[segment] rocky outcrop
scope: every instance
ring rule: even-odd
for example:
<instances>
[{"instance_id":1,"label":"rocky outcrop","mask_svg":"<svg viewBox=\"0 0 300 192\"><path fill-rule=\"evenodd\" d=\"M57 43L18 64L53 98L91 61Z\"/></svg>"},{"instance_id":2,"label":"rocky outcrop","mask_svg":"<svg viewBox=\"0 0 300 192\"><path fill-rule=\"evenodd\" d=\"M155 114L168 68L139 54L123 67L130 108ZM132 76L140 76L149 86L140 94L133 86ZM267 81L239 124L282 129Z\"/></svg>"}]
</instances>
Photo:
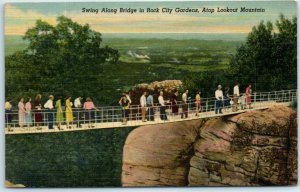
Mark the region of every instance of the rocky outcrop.
<instances>
[{"instance_id":1,"label":"rocky outcrop","mask_svg":"<svg viewBox=\"0 0 300 192\"><path fill-rule=\"evenodd\" d=\"M123 163L122 182L123 186L248 186L271 185L295 185L297 181L297 113L288 107L279 106L275 106L271 108L261 111L253 111L231 116L206 120L195 120L165 124L144 126L138 128L131 132L126 141L123 152Z\"/></svg>"},{"instance_id":2,"label":"rocky outcrop","mask_svg":"<svg viewBox=\"0 0 300 192\"><path fill-rule=\"evenodd\" d=\"M133 104L134 105L139 105L140 98L144 91L150 91L155 95L154 100L155 104L156 103L159 101L157 99L159 95L159 91L164 91L164 97L166 100L169 99L176 89L179 90L182 84L182 81L178 80L165 80L163 81L156 81L148 84L144 83L143 84L139 84L135 86L129 91L130 93Z\"/></svg>"},{"instance_id":3,"label":"rocky outcrop","mask_svg":"<svg viewBox=\"0 0 300 192\"><path fill-rule=\"evenodd\" d=\"M163 81L156 81L149 84L143 83L145 84L140 84L136 85L133 89L142 89L151 90L153 91L157 89L161 89L167 92L170 92L176 89L180 89L178 88L182 85L182 81L180 80L165 80Z\"/></svg>"}]
</instances>

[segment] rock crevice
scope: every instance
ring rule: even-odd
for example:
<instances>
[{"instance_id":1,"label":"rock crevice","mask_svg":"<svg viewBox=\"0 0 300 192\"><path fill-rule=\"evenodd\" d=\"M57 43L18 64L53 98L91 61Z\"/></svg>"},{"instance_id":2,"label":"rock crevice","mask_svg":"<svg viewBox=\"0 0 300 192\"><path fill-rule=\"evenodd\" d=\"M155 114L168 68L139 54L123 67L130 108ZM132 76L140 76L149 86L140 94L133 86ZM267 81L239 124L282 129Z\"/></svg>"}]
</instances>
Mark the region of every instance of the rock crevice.
<instances>
[{"instance_id":1,"label":"rock crevice","mask_svg":"<svg viewBox=\"0 0 300 192\"><path fill-rule=\"evenodd\" d=\"M295 185L297 181L297 113L288 107L279 106L275 106L269 109L260 111L253 111L231 116L219 118L188 121L157 125L151 125L139 127L129 134L124 147L123 154L122 182L123 186L248 186L271 185Z\"/></svg>"}]
</instances>

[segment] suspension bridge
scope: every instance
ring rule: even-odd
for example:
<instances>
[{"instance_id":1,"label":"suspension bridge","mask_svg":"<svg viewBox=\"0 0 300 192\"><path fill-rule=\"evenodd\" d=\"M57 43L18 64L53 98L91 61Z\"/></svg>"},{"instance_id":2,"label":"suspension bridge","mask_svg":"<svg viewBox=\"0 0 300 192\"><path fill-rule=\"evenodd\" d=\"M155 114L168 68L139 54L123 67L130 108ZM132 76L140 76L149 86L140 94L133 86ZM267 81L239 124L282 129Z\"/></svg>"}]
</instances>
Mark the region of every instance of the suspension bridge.
<instances>
[{"instance_id":1,"label":"suspension bridge","mask_svg":"<svg viewBox=\"0 0 300 192\"><path fill-rule=\"evenodd\" d=\"M27 134L50 133L77 131L84 131L98 129L117 128L136 127L146 125L150 125L186 121L205 118L211 118L236 114L243 113L248 111L265 109L277 105L283 105L288 106L293 102L297 100L297 90L280 90L282 91L263 92L259 92L251 94L251 108L243 108L243 102L239 102L238 106L238 111L234 110L232 102L228 101L229 105L227 105L223 101L222 113L215 114L216 104L216 98L201 98L201 109L196 116L196 108L194 100L188 100L187 117L185 118L181 118L182 108L182 103L178 102L179 113L177 114L172 113L172 108L171 104L166 104L166 110L167 120L160 120L160 108L157 104L153 107L154 115L154 121L150 121L142 122L141 107L136 105L131 105L129 109L129 115L126 125L122 121L122 110L121 106L102 107L98 107L93 111L94 115L93 120L86 120L85 115L86 111L83 109L77 110L73 112L74 118L73 124L67 127L64 122L60 129L56 126L55 118L53 122L55 129L49 129L48 126L47 116L49 112L45 110L42 110L43 120L42 126L38 129L34 120L30 126L18 127L18 111L13 111L11 114L13 117L12 123L5 123L5 134ZM146 118L149 110L149 107L146 114ZM56 112L54 112L54 118Z\"/></svg>"}]
</instances>

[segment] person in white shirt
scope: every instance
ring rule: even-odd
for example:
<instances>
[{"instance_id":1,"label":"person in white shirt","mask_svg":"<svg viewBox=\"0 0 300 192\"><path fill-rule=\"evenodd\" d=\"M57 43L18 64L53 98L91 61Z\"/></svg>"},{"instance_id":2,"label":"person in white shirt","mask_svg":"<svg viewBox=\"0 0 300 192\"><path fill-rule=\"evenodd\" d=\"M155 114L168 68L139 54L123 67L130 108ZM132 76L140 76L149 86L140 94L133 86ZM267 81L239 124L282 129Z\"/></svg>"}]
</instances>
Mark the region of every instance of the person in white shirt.
<instances>
[{"instance_id":1,"label":"person in white shirt","mask_svg":"<svg viewBox=\"0 0 300 192\"><path fill-rule=\"evenodd\" d=\"M80 111L82 107L82 102L81 104L82 97L80 96L78 97L74 100L74 105L75 109L74 107L74 112L76 116L76 120L77 128L81 127L80 126L80 120L81 122L80 115Z\"/></svg>"},{"instance_id":2,"label":"person in white shirt","mask_svg":"<svg viewBox=\"0 0 300 192\"><path fill-rule=\"evenodd\" d=\"M188 116L188 111L187 98L188 90L187 90L183 93L182 98L182 111L181 118L184 118L184 115L186 119Z\"/></svg>"},{"instance_id":3,"label":"person in white shirt","mask_svg":"<svg viewBox=\"0 0 300 192\"><path fill-rule=\"evenodd\" d=\"M222 114L222 110L223 100L224 99L223 96L222 86L220 85L218 85L218 87L216 91L215 92L216 103L215 108L215 113L218 114L218 113Z\"/></svg>"},{"instance_id":4,"label":"person in white shirt","mask_svg":"<svg viewBox=\"0 0 300 192\"><path fill-rule=\"evenodd\" d=\"M233 90L233 104L232 108L233 112L238 111L238 102L240 94L239 89L239 84L240 83L236 82L234 87Z\"/></svg>"},{"instance_id":5,"label":"person in white shirt","mask_svg":"<svg viewBox=\"0 0 300 192\"><path fill-rule=\"evenodd\" d=\"M81 104L82 97L80 96L78 97L74 100L74 107L77 108L81 108L82 106L82 102Z\"/></svg>"},{"instance_id":6,"label":"person in white shirt","mask_svg":"<svg viewBox=\"0 0 300 192\"><path fill-rule=\"evenodd\" d=\"M54 108L53 103L54 96L52 95L51 94L48 98L47 102L44 104L44 108L47 109L53 109Z\"/></svg>"},{"instance_id":7,"label":"person in white shirt","mask_svg":"<svg viewBox=\"0 0 300 192\"><path fill-rule=\"evenodd\" d=\"M48 110L47 112L48 118L48 127L49 129L53 129L53 124L54 122L53 115L54 117L53 112L54 114L53 107L54 109L53 103L54 97L55 96L51 95L48 97L48 101L44 104L44 108Z\"/></svg>"},{"instance_id":8,"label":"person in white shirt","mask_svg":"<svg viewBox=\"0 0 300 192\"><path fill-rule=\"evenodd\" d=\"M234 90L233 95L235 95L239 97L240 95L239 88L239 84L240 83L236 82L233 90Z\"/></svg>"},{"instance_id":9,"label":"person in white shirt","mask_svg":"<svg viewBox=\"0 0 300 192\"><path fill-rule=\"evenodd\" d=\"M129 101L129 105L132 103L129 92L128 92L126 93L125 94L128 101Z\"/></svg>"},{"instance_id":10,"label":"person in white shirt","mask_svg":"<svg viewBox=\"0 0 300 192\"><path fill-rule=\"evenodd\" d=\"M146 117L145 119L146 113L146 109L147 105L146 98L147 92L144 92L142 96L141 95L140 100L141 110L142 122L146 122Z\"/></svg>"},{"instance_id":11,"label":"person in white shirt","mask_svg":"<svg viewBox=\"0 0 300 192\"><path fill-rule=\"evenodd\" d=\"M165 102L163 98L163 91L160 91L160 96L158 98L159 103L160 107L160 116L161 120L168 120L167 117L165 110Z\"/></svg>"}]
</instances>

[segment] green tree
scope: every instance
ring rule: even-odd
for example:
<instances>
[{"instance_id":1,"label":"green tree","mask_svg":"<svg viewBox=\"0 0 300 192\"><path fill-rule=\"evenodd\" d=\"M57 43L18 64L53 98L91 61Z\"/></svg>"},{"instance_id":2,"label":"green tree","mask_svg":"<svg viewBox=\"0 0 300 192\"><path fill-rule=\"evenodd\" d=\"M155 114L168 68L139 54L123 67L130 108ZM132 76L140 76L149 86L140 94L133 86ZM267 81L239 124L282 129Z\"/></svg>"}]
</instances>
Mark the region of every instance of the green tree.
<instances>
[{"instance_id":1,"label":"green tree","mask_svg":"<svg viewBox=\"0 0 300 192\"><path fill-rule=\"evenodd\" d=\"M227 78L226 73L222 70L217 70L215 71L210 71L194 73L186 74L183 79L183 85L181 91L182 93L187 88L190 92L190 97L191 95L194 100L196 93L196 91L199 90L201 91L201 96L207 98L214 97L215 95L214 94L216 89L218 85L222 85L224 89L227 86L231 85L235 82L233 82L229 79L231 78Z\"/></svg>"},{"instance_id":2,"label":"green tree","mask_svg":"<svg viewBox=\"0 0 300 192\"><path fill-rule=\"evenodd\" d=\"M24 95L35 94L39 92L45 94L65 95L70 94L74 96L82 95L86 96L97 97L103 87L102 83L103 63L114 63L118 62L119 52L107 46L101 47L102 38L100 33L92 30L88 24L81 25L64 16L57 17L57 26L51 25L45 21L37 20L36 25L32 28L27 30L23 39L28 41L29 45L24 51L18 52L6 58L6 72L7 76L6 91L6 95L26 94Z\"/></svg>"},{"instance_id":3,"label":"green tree","mask_svg":"<svg viewBox=\"0 0 300 192\"><path fill-rule=\"evenodd\" d=\"M258 26L254 26L252 30L248 35L246 43L239 47L236 54L232 58L230 63L229 72L230 76L242 84L253 83L254 89L262 91L296 88L297 72L296 68L297 66L297 22L295 17L291 20L287 19L281 14L279 19L276 23L276 30L271 22L267 22L266 24L262 21Z\"/></svg>"},{"instance_id":4,"label":"green tree","mask_svg":"<svg viewBox=\"0 0 300 192\"><path fill-rule=\"evenodd\" d=\"M277 77L278 76L279 81L278 83L282 85L282 88L297 88L296 82L297 78L297 20L295 16L291 21L287 19L282 15L280 15L280 19L276 23L279 32L274 34L274 48L273 46L274 53L274 59L277 65L274 69Z\"/></svg>"}]
</instances>

